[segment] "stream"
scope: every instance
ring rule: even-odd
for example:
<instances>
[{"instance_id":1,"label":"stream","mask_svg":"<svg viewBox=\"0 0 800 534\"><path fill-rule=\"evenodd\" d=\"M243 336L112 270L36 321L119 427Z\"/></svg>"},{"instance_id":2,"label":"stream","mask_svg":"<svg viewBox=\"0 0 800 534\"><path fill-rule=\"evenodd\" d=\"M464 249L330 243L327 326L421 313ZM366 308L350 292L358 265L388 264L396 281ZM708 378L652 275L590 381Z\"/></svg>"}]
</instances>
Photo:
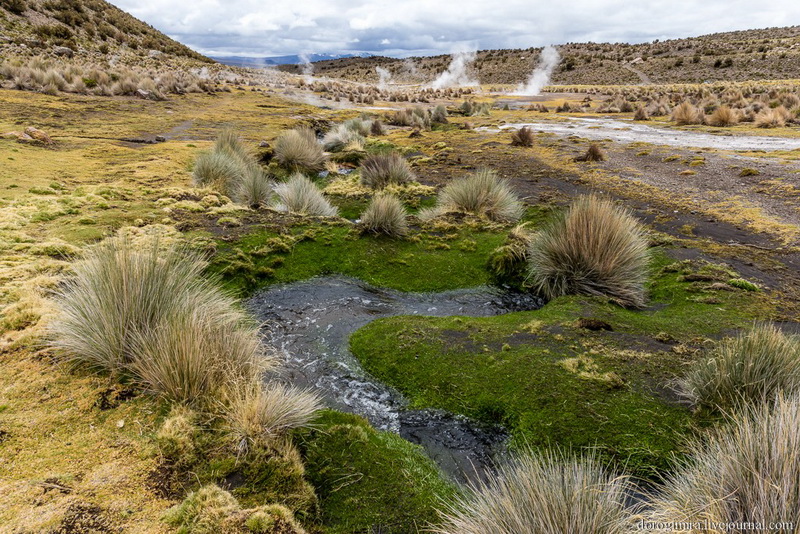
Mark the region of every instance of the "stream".
<instances>
[{"instance_id":1,"label":"stream","mask_svg":"<svg viewBox=\"0 0 800 534\"><path fill-rule=\"evenodd\" d=\"M616 142L625 143L641 142L687 148L704 148L737 151L760 151L793 150L800 149L800 138L773 137L745 135L719 135L707 133L654 127L638 123L607 118L593 118L571 117L566 121L513 123L505 124L498 128L476 128L495 132L508 129L519 129L526 126L535 130L563 136L574 135L590 139L610 139Z\"/></svg>"},{"instance_id":2,"label":"stream","mask_svg":"<svg viewBox=\"0 0 800 534\"><path fill-rule=\"evenodd\" d=\"M267 342L277 349L285 367L284 374L291 383L319 391L329 407L363 416L377 429L394 432L414 443L421 445L442 470L459 482L476 481L493 469L494 458L503 453L507 435L501 428L485 429L463 417L439 410L416 410L408 408L408 402L400 393L369 376L350 352L348 342L350 334L375 319L402 314L436 316L489 316L541 307L543 303L539 298L486 287L431 293L409 293L377 288L355 279L339 276L328 276L272 287L255 294L246 305L264 324Z\"/></svg>"}]
</instances>

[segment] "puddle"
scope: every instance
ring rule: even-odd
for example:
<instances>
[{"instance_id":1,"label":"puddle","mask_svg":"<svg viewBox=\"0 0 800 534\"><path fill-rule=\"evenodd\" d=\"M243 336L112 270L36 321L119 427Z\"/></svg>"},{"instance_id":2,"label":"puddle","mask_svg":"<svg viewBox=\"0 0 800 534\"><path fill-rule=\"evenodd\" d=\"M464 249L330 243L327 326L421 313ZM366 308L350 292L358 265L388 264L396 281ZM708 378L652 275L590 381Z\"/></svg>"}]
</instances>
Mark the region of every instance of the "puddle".
<instances>
[{"instance_id":1,"label":"puddle","mask_svg":"<svg viewBox=\"0 0 800 534\"><path fill-rule=\"evenodd\" d=\"M502 453L507 436L503 430L480 428L466 418L436 410L411 410L401 394L367 375L349 350L348 340L351 333L375 319L403 314L437 316L491 316L509 312L539 308L543 303L539 298L502 291L487 287L432 293L408 293L376 288L357 280L339 276L329 276L270 288L258 293L248 301L248 307L264 324L268 342L279 350L285 364L287 378L296 384L320 391L329 407L364 416L378 429L394 432L415 443L422 445L446 473L461 482L482 478L492 468L493 458Z\"/></svg>"},{"instance_id":2,"label":"puddle","mask_svg":"<svg viewBox=\"0 0 800 534\"><path fill-rule=\"evenodd\" d=\"M623 143L641 142L687 148L704 148L737 151L762 151L791 150L800 149L800 139L774 137L739 135L716 135L706 133L658 128L628 121L605 118L582 118L570 117L566 122L545 122L511 123L500 126L499 129L479 128L488 131L498 131L512 128L517 129L527 126L535 130L566 136L574 135L590 139L611 139L616 142Z\"/></svg>"}]
</instances>

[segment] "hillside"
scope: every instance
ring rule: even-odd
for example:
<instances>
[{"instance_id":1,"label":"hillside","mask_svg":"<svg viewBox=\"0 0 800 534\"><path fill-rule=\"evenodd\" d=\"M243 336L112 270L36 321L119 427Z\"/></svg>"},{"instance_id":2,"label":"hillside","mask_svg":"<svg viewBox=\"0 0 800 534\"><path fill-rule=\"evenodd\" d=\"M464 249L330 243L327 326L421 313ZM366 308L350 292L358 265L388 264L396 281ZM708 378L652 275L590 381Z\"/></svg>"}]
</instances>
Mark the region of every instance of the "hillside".
<instances>
[{"instance_id":1,"label":"hillside","mask_svg":"<svg viewBox=\"0 0 800 534\"><path fill-rule=\"evenodd\" d=\"M552 82L558 84L696 83L707 81L732 80L791 79L800 78L800 26L792 26L712 34L703 36L646 43L633 45L622 43L569 43L558 46L562 59L553 76ZM325 76L377 83L378 77L375 68L379 66L388 70L396 81L422 82L430 80L446 69L450 61L449 55L402 59L379 57L339 59L314 63L314 73ZM541 48L480 50L472 67L481 83L514 84L524 82L536 64ZM300 72L300 66L284 65L281 69L290 72Z\"/></svg>"},{"instance_id":2,"label":"hillside","mask_svg":"<svg viewBox=\"0 0 800 534\"><path fill-rule=\"evenodd\" d=\"M48 53L97 59L109 55L117 56L121 59L169 56L176 58L207 62L212 61L129 14L102 0L0 0L0 55L7 57L33 55Z\"/></svg>"}]
</instances>

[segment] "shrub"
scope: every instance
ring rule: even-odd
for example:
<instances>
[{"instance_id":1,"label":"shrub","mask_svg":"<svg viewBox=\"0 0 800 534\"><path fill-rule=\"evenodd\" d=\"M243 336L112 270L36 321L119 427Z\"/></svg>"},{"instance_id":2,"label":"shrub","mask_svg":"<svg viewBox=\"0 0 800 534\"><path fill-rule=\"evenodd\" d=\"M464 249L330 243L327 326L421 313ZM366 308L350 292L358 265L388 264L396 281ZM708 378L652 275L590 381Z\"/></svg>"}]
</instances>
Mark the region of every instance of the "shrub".
<instances>
[{"instance_id":1,"label":"shrub","mask_svg":"<svg viewBox=\"0 0 800 534\"><path fill-rule=\"evenodd\" d=\"M517 130L512 134L511 141L512 146L518 146L529 147L533 146L534 138L534 134L532 130L526 126L518 130Z\"/></svg>"},{"instance_id":2,"label":"shrub","mask_svg":"<svg viewBox=\"0 0 800 534\"><path fill-rule=\"evenodd\" d=\"M215 283L203 277L205 262L200 254L179 243L162 243L154 237L139 245L126 236L108 239L91 248L74 267L74 276L66 281L54 300L58 314L49 327L49 343L73 361L118 374L131 374L148 388L172 400L189 402L210 400L205 396L217 396L230 377L246 376L259 371L264 360L258 330L234 304L234 300L219 289Z\"/></svg>"},{"instance_id":3,"label":"shrub","mask_svg":"<svg viewBox=\"0 0 800 534\"><path fill-rule=\"evenodd\" d=\"M361 183L373 189L382 189L391 184L404 184L416 181L416 177L406 160L398 153L393 151L385 154L377 154L371 155L364 159L360 167L360 179Z\"/></svg>"},{"instance_id":4,"label":"shrub","mask_svg":"<svg viewBox=\"0 0 800 534\"><path fill-rule=\"evenodd\" d=\"M27 4L25 0L4 0L0 3L0 7L3 7L9 11L18 15L24 13L28 8Z\"/></svg>"},{"instance_id":5,"label":"shrub","mask_svg":"<svg viewBox=\"0 0 800 534\"><path fill-rule=\"evenodd\" d=\"M709 124L716 127L723 127L732 126L738 123L738 113L726 105L722 105L714 110L708 120Z\"/></svg>"},{"instance_id":6,"label":"shrub","mask_svg":"<svg viewBox=\"0 0 800 534\"><path fill-rule=\"evenodd\" d=\"M643 228L627 211L615 205L610 201L591 194L577 198L564 214L547 225L534 236L529 253L530 263L530 284L548 299L569 294L583 294L605 296L623 306L642 307L645 301L644 286L648 264L647 243Z\"/></svg>"},{"instance_id":7,"label":"shrub","mask_svg":"<svg viewBox=\"0 0 800 534\"><path fill-rule=\"evenodd\" d=\"M405 236L408 232L407 213L405 208L400 200L392 194L384 193L379 193L373 199L362 215L360 223L363 231L379 234L383 234L393 237L400 237Z\"/></svg>"},{"instance_id":8,"label":"shrub","mask_svg":"<svg viewBox=\"0 0 800 534\"><path fill-rule=\"evenodd\" d=\"M583 162L589 162L606 161L606 156L598 144L592 143L587 149L586 153L581 156L575 158L576 161Z\"/></svg>"},{"instance_id":9,"label":"shrub","mask_svg":"<svg viewBox=\"0 0 800 534\"><path fill-rule=\"evenodd\" d=\"M281 165L289 170L303 172L318 172L324 168L325 158L322 148L316 139L314 132L306 127L283 132L277 139L275 143L275 160Z\"/></svg>"},{"instance_id":10,"label":"shrub","mask_svg":"<svg viewBox=\"0 0 800 534\"><path fill-rule=\"evenodd\" d=\"M499 178L494 171L487 169L481 169L466 177L454 180L445 186L439 194L436 207L428 216L434 216L447 212L465 212L480 216L485 216L493 221L512 222L517 220L524 214L524 207L514 193L506 180Z\"/></svg>"},{"instance_id":11,"label":"shrub","mask_svg":"<svg viewBox=\"0 0 800 534\"><path fill-rule=\"evenodd\" d=\"M706 441L696 441L691 448L690 459L675 472L656 495L647 519L655 521L681 521L725 523L736 522L748 522L766 524L770 522L791 522L796 528L800 523L800 397L794 395L789 397L779 396L773 404L761 403L733 416L730 425L713 432Z\"/></svg>"},{"instance_id":12,"label":"shrub","mask_svg":"<svg viewBox=\"0 0 800 534\"><path fill-rule=\"evenodd\" d=\"M240 453L246 453L252 446L268 445L284 435L291 429L306 426L321 407L321 400L316 394L301 390L295 387L276 383L264 387L259 381L242 382L232 394L225 409L224 416L229 433L234 440Z\"/></svg>"},{"instance_id":13,"label":"shrub","mask_svg":"<svg viewBox=\"0 0 800 534\"><path fill-rule=\"evenodd\" d=\"M540 455L529 452L516 457L508 464L501 466L498 474L475 486L470 493L458 498L455 503L442 512L443 525L431 530L440 534L517 534L522 533L555 534L568 533L581 534L620 534L633 531L630 516L625 506L626 493L629 483L624 477L616 477L604 470L593 455L583 459L567 458L560 454L551 452Z\"/></svg>"},{"instance_id":14,"label":"shrub","mask_svg":"<svg viewBox=\"0 0 800 534\"><path fill-rule=\"evenodd\" d=\"M284 211L306 215L323 216L334 216L338 215L338 209L331 205L314 183L304 175L296 173L286 182L280 183L275 186L274 190L279 200L274 208Z\"/></svg>"},{"instance_id":15,"label":"shrub","mask_svg":"<svg viewBox=\"0 0 800 534\"><path fill-rule=\"evenodd\" d=\"M800 338L786 335L773 325L760 324L734 338L729 338L720 342L709 358L697 360L683 381L683 389L688 398L696 405L715 410L728 410L749 403L758 403L773 398L779 392L793 393L800 390Z\"/></svg>"},{"instance_id":16,"label":"shrub","mask_svg":"<svg viewBox=\"0 0 800 534\"><path fill-rule=\"evenodd\" d=\"M433 112L431 116L431 123L445 124L448 122L447 118L448 114L445 105L440 104L435 107Z\"/></svg>"},{"instance_id":17,"label":"shrub","mask_svg":"<svg viewBox=\"0 0 800 534\"><path fill-rule=\"evenodd\" d=\"M685 125L702 124L704 120L704 116L703 111L687 101L685 101L673 109L672 120L674 121L679 125Z\"/></svg>"}]
</instances>

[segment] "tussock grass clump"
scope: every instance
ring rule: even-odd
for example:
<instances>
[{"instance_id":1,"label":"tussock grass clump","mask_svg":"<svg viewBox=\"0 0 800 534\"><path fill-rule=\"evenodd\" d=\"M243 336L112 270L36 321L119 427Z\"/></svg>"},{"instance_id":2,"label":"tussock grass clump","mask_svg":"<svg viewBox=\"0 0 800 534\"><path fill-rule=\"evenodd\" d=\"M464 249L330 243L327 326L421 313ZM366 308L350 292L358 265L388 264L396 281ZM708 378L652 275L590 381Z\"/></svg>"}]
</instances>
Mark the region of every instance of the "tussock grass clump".
<instances>
[{"instance_id":1,"label":"tussock grass clump","mask_svg":"<svg viewBox=\"0 0 800 534\"><path fill-rule=\"evenodd\" d=\"M370 131L370 135L375 136L382 136L386 134L385 128L381 121L376 119L371 122Z\"/></svg>"},{"instance_id":2,"label":"tussock grass clump","mask_svg":"<svg viewBox=\"0 0 800 534\"><path fill-rule=\"evenodd\" d=\"M210 187L228 195L232 185L241 182L248 169L239 158L227 152L213 151L199 154L195 162L192 176L195 186Z\"/></svg>"},{"instance_id":3,"label":"tussock grass clump","mask_svg":"<svg viewBox=\"0 0 800 534\"><path fill-rule=\"evenodd\" d=\"M592 143L584 154L575 158L575 161L582 162L591 162L606 161L606 155L598 144Z\"/></svg>"},{"instance_id":4,"label":"tussock grass clump","mask_svg":"<svg viewBox=\"0 0 800 534\"><path fill-rule=\"evenodd\" d=\"M309 178L296 172L288 181L276 185L274 189L279 201L273 206L278 210L305 215L320 216L334 216L338 215L338 209L330 204L323 194Z\"/></svg>"},{"instance_id":5,"label":"tussock grass clump","mask_svg":"<svg viewBox=\"0 0 800 534\"><path fill-rule=\"evenodd\" d=\"M765 108L756 115L754 119L754 126L761 128L769 128L784 127L786 123L787 113L782 113L781 110L786 111L785 108L777 108L773 109Z\"/></svg>"},{"instance_id":6,"label":"tussock grass clump","mask_svg":"<svg viewBox=\"0 0 800 534\"><path fill-rule=\"evenodd\" d=\"M504 222L513 222L519 219L524 213L524 206L515 194L506 180L500 178L495 171L488 169L480 169L474 173L465 177L454 180L445 186L439 193L436 207L419 214L422 219L429 219L448 212L464 212L486 217L490 220Z\"/></svg>"},{"instance_id":7,"label":"tussock grass clump","mask_svg":"<svg viewBox=\"0 0 800 534\"><path fill-rule=\"evenodd\" d=\"M211 187L232 198L235 202L256 208L267 203L272 192L273 184L265 170L258 164L253 153L246 148L237 134L232 130L226 129L219 134L211 151L199 155L195 162L193 173L194 185Z\"/></svg>"},{"instance_id":8,"label":"tussock grass clump","mask_svg":"<svg viewBox=\"0 0 800 534\"><path fill-rule=\"evenodd\" d=\"M134 342L138 349L129 367L146 389L172 401L189 404L201 404L209 400L223 397L234 382L246 380L259 375L265 361L263 350L255 325L245 326L243 317L237 319L240 324L231 321L234 317L219 316L212 309L186 311L164 319L151 330L138 333Z\"/></svg>"},{"instance_id":9,"label":"tussock grass clump","mask_svg":"<svg viewBox=\"0 0 800 534\"><path fill-rule=\"evenodd\" d=\"M528 274L528 256L532 235L526 227L527 222L514 227L509 233L504 244L492 251L487 265L492 279L495 284L504 285L518 289L522 289Z\"/></svg>"},{"instance_id":10,"label":"tussock grass clump","mask_svg":"<svg viewBox=\"0 0 800 534\"><path fill-rule=\"evenodd\" d=\"M534 138L534 134L532 130L526 126L520 129L513 132L511 138L511 142L512 146L518 146L529 147L533 146Z\"/></svg>"},{"instance_id":11,"label":"tussock grass clump","mask_svg":"<svg viewBox=\"0 0 800 534\"><path fill-rule=\"evenodd\" d=\"M686 125L703 124L705 115L702 110L688 101L685 101L673 109L672 116L672 120L676 122L679 125Z\"/></svg>"},{"instance_id":12,"label":"tussock grass clump","mask_svg":"<svg viewBox=\"0 0 800 534\"><path fill-rule=\"evenodd\" d=\"M654 521L680 521L724 523L747 522L766 524L773 522L792 522L795 530L800 523L800 397L794 396L780 396L772 403L761 403L733 416L729 424L712 433L706 441L695 442L692 446L689 461L678 469L653 499L652 511L648 512L648 519Z\"/></svg>"},{"instance_id":13,"label":"tussock grass clump","mask_svg":"<svg viewBox=\"0 0 800 534\"><path fill-rule=\"evenodd\" d=\"M324 150L331 152L339 152L343 150L349 145L355 144L363 146L364 138L358 131L347 126L347 124L340 124L325 134L322 140Z\"/></svg>"},{"instance_id":14,"label":"tussock grass clump","mask_svg":"<svg viewBox=\"0 0 800 534\"><path fill-rule=\"evenodd\" d=\"M258 164L253 164L248 166L245 174L238 182L231 192L231 197L236 202L254 208L268 204L273 194L273 190L275 185L266 172Z\"/></svg>"},{"instance_id":15,"label":"tussock grass clump","mask_svg":"<svg viewBox=\"0 0 800 534\"><path fill-rule=\"evenodd\" d=\"M378 234L383 234L392 237L401 237L406 235L409 229L407 219L407 212L401 201L394 195L387 193L379 193L373 199L362 215L360 225L363 231Z\"/></svg>"},{"instance_id":16,"label":"tussock grass clump","mask_svg":"<svg viewBox=\"0 0 800 534\"><path fill-rule=\"evenodd\" d=\"M313 131L307 128L301 128L283 132L275 141L275 160L282 166L292 171L307 172L318 172L324 168L326 158L320 145Z\"/></svg>"},{"instance_id":17,"label":"tussock grass clump","mask_svg":"<svg viewBox=\"0 0 800 534\"><path fill-rule=\"evenodd\" d=\"M617 477L603 469L595 457L591 456L582 459L565 457L561 454L551 452L540 455L530 452L519 456L499 469L498 475L478 484L466 495L458 498L454 504L442 512L443 524L432 531L441 534L517 534L521 533L560 534L567 532L577 534L620 534L632 531L630 515L625 506L625 493L629 483L624 477Z\"/></svg>"},{"instance_id":18,"label":"tussock grass clump","mask_svg":"<svg viewBox=\"0 0 800 534\"><path fill-rule=\"evenodd\" d=\"M642 307L645 301L644 285L646 280L648 257L648 245L643 228L627 211L616 206L612 201L593 195L585 195L575 200L565 213L547 225L533 237L529 254L530 272L528 283L546 297L551 298L569 294L583 294L605 296L623 306Z\"/></svg>"},{"instance_id":19,"label":"tussock grass clump","mask_svg":"<svg viewBox=\"0 0 800 534\"><path fill-rule=\"evenodd\" d=\"M733 126L739 122L739 117L737 112L726 105L722 105L715 109L708 119L708 123L712 126L721 127Z\"/></svg>"},{"instance_id":20,"label":"tussock grass clump","mask_svg":"<svg viewBox=\"0 0 800 534\"><path fill-rule=\"evenodd\" d=\"M636 108L634 115L634 120L643 121L649 120L650 116L647 110L644 106L640 105Z\"/></svg>"},{"instance_id":21,"label":"tussock grass clump","mask_svg":"<svg viewBox=\"0 0 800 534\"><path fill-rule=\"evenodd\" d=\"M173 401L192 403L204 403L220 396L232 378L251 376L262 371L265 361L257 328L224 292L212 281L202 276L206 263L200 254L177 242L163 243L154 238L135 241L126 235L108 239L91 248L74 267L74 276L67 280L55 299L57 315L49 327L49 344L64 353L71 361L120 375L131 375L147 388Z\"/></svg>"},{"instance_id":22,"label":"tussock grass clump","mask_svg":"<svg viewBox=\"0 0 800 534\"><path fill-rule=\"evenodd\" d=\"M289 430L305 426L310 422L322 406L318 395L290 386L274 383L264 387L260 382L250 381L238 385L229 399L224 413L224 417L229 433L234 440L240 453L247 453L253 446L268 445L286 434Z\"/></svg>"},{"instance_id":23,"label":"tussock grass clump","mask_svg":"<svg viewBox=\"0 0 800 534\"><path fill-rule=\"evenodd\" d=\"M714 410L730 410L748 403L759 403L773 398L779 392L790 394L800 391L800 339L785 334L773 325L761 324L737 336L721 341L709 357L696 361L683 382L683 388L687 396L695 405Z\"/></svg>"},{"instance_id":24,"label":"tussock grass clump","mask_svg":"<svg viewBox=\"0 0 800 534\"><path fill-rule=\"evenodd\" d=\"M366 157L360 167L360 180L362 184L374 189L382 189L391 184L396 184L400 185L416 181L416 177L414 173L411 169L406 159L396 152L393 151L385 154L376 154Z\"/></svg>"}]
</instances>

